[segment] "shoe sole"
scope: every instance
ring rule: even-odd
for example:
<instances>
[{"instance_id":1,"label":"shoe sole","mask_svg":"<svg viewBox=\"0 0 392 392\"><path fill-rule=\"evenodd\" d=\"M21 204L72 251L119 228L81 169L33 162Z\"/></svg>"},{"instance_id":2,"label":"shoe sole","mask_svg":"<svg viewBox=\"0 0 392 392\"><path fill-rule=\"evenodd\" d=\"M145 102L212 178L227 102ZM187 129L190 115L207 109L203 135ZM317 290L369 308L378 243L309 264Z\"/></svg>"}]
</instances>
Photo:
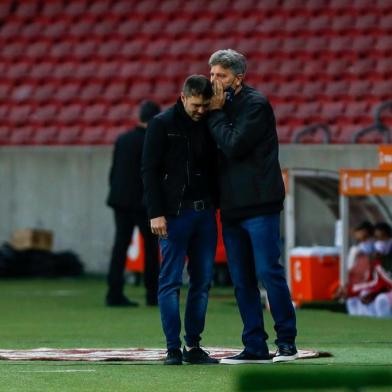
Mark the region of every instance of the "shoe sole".
<instances>
[{"instance_id":1,"label":"shoe sole","mask_svg":"<svg viewBox=\"0 0 392 392\"><path fill-rule=\"evenodd\" d=\"M271 359L267 360L237 360L224 358L220 360L220 364L236 365L241 364L265 364L272 363L272 361Z\"/></svg>"},{"instance_id":2,"label":"shoe sole","mask_svg":"<svg viewBox=\"0 0 392 392\"><path fill-rule=\"evenodd\" d=\"M218 362L191 362L183 361L183 364L190 365L214 365L219 364L219 360Z\"/></svg>"},{"instance_id":3,"label":"shoe sole","mask_svg":"<svg viewBox=\"0 0 392 392\"><path fill-rule=\"evenodd\" d=\"M284 362L293 361L297 359L298 357L298 352L297 354L289 356L278 356L273 358L273 363Z\"/></svg>"}]
</instances>

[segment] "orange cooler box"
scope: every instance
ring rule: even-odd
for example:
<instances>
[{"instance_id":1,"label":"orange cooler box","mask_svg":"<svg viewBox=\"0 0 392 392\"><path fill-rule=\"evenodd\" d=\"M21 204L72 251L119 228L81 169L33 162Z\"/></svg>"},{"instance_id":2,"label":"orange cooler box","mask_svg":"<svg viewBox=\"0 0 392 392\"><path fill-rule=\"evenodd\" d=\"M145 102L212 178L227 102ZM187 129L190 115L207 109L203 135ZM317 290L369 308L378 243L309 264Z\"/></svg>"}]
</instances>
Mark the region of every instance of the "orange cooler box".
<instances>
[{"instance_id":1,"label":"orange cooler box","mask_svg":"<svg viewBox=\"0 0 392 392\"><path fill-rule=\"evenodd\" d=\"M300 247L292 249L290 253L291 293L293 301L299 304L303 302L317 300L330 300L339 284L339 252L338 248L332 247Z\"/></svg>"}]
</instances>

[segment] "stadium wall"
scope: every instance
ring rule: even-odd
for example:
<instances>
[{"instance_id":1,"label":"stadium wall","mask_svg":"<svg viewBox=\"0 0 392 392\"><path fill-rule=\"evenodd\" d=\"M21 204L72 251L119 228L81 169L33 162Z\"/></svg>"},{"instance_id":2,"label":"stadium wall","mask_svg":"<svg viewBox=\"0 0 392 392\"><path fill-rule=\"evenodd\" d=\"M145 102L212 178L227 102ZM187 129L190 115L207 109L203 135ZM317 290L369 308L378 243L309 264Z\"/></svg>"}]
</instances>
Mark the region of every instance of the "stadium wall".
<instances>
[{"instance_id":1,"label":"stadium wall","mask_svg":"<svg viewBox=\"0 0 392 392\"><path fill-rule=\"evenodd\" d=\"M55 235L54 250L72 250L78 253L84 262L88 273L106 273L113 239L114 229L111 211L105 204L108 188L108 174L111 161L112 148L107 146L81 147L10 147L0 147L0 242L8 241L13 230L26 227L39 227L53 230ZM283 168L306 168L338 171L340 167L351 168L376 168L378 164L377 145L281 145L280 161ZM326 244L333 242L333 233L330 228L334 218L326 207L307 190L297 187L297 209L301 210L297 224L298 229L297 240L299 245Z\"/></svg>"}]
</instances>

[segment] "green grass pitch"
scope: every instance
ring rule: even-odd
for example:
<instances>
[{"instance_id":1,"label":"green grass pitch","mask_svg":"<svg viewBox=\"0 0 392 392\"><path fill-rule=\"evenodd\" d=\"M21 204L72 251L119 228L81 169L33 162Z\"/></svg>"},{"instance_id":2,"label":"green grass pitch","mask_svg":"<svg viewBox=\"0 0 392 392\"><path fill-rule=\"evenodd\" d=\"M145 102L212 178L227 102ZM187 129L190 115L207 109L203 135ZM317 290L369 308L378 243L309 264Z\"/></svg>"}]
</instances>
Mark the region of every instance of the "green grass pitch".
<instances>
[{"instance_id":1,"label":"green grass pitch","mask_svg":"<svg viewBox=\"0 0 392 392\"><path fill-rule=\"evenodd\" d=\"M366 387L358 389L325 389L326 380L335 377L346 377L348 385L362 374L378 372L392 378L392 320L384 320L350 317L344 314L326 311L297 310L298 328L298 347L332 352L334 357L297 361L287 364L227 366L229 365L165 367L160 362L144 363L120 362L98 363L78 362L0 361L0 391L8 392L19 391L152 391L220 392L242 390L276 390L271 379L281 380L275 386L287 391L301 390L334 391L360 390L368 392L377 391L392 391L392 385L383 387ZM128 297L138 300L143 305L136 309L106 308L103 304L105 285L103 278L83 278L72 280L0 280L0 349L23 349L43 347L64 348L85 348L164 347L158 309L144 306L143 298L144 290L140 287L127 287ZM231 288L221 288L213 287L211 291L206 327L202 344L208 346L241 348L241 322ZM270 313L265 313L266 328L270 336L270 348L273 349L274 332ZM320 379L320 385L310 387L299 380ZM251 385L245 381L253 380Z\"/></svg>"}]
</instances>

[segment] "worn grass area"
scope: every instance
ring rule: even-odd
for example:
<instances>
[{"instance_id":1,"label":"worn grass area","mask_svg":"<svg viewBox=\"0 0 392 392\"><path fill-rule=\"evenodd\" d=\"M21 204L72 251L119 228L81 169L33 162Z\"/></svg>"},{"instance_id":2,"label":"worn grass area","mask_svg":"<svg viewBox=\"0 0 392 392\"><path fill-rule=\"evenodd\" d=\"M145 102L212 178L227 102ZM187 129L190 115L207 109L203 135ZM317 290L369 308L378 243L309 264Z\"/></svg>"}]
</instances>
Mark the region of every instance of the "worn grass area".
<instances>
[{"instance_id":1,"label":"worn grass area","mask_svg":"<svg viewBox=\"0 0 392 392\"><path fill-rule=\"evenodd\" d=\"M290 371L296 378L299 372L312 376L320 375L321 385L306 390L322 390L322 375L336 368L336 374L355 372L383 371L392 376L392 320L383 320L349 317L345 314L313 310L299 310L297 314L299 335L297 342L298 348L307 348L333 352L334 357L301 361L288 364L270 365L164 367L159 363L136 364L127 362L95 363L63 362L22 362L0 361L0 391L217 391L221 392L238 390L238 380L244 373L265 375L265 379L272 377L288 379L286 391L306 389L305 383L301 386L291 382ZM118 347L164 347L158 310L143 305L143 288L128 287L128 294L133 299L139 300L142 305L136 309L116 309L103 306L105 287L103 279L84 278L75 280L0 280L0 348L5 349L19 348L56 347L60 348L91 347L113 348ZM212 288L204 341L205 346L241 347L240 335L241 323L231 289ZM265 320L272 350L274 336L273 325L270 314L266 312ZM387 387L365 388L360 391L392 391L392 385ZM256 390L273 390L258 380ZM328 391L350 390L334 388Z\"/></svg>"}]
</instances>

